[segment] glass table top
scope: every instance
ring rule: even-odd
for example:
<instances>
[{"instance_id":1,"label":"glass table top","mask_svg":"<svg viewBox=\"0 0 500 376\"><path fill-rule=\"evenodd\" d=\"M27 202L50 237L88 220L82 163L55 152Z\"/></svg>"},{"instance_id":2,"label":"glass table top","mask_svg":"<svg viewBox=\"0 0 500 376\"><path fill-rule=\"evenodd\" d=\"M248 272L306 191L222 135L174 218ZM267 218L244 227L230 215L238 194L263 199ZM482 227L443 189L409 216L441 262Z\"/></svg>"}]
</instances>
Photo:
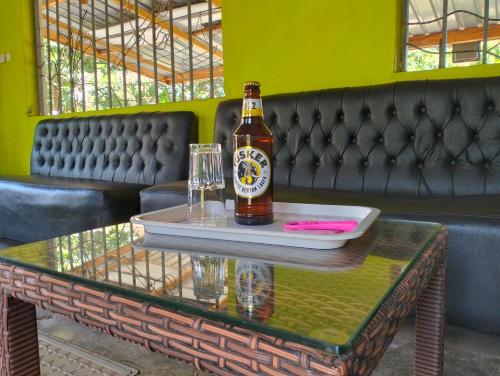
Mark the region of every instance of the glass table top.
<instances>
[{"instance_id":1,"label":"glass table top","mask_svg":"<svg viewBox=\"0 0 500 376\"><path fill-rule=\"evenodd\" d=\"M440 229L442 225L419 222L378 220L363 237L350 241L342 248L334 250L318 250L154 235L146 233L142 227L122 224L5 249L0 251L0 260L57 276L61 279L75 281L100 290L116 292L127 297L246 328L327 351L339 353L349 350L352 342Z\"/></svg>"}]
</instances>

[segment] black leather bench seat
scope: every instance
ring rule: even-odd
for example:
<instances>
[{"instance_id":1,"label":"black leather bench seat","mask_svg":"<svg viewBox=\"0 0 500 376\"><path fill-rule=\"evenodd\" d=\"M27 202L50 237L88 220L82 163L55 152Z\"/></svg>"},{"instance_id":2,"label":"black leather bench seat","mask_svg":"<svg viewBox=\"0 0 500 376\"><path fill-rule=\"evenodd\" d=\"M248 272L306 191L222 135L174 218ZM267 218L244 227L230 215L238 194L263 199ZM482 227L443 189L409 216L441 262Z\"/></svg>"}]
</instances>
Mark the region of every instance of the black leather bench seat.
<instances>
[{"instance_id":1,"label":"black leather bench seat","mask_svg":"<svg viewBox=\"0 0 500 376\"><path fill-rule=\"evenodd\" d=\"M148 186L140 184L133 184L81 179L48 177L32 175L30 176L16 176L0 177L0 237L27 242L47 239L53 237L120 222L127 222L131 216L139 212L139 191Z\"/></svg>"},{"instance_id":2,"label":"black leather bench seat","mask_svg":"<svg viewBox=\"0 0 500 376\"><path fill-rule=\"evenodd\" d=\"M31 155L30 176L0 177L0 237L25 242L50 239L55 236L83 231L92 228L129 221L130 217L139 212L139 190L155 184L185 179L187 175L189 143L196 142L197 126L194 113L186 111L173 112L152 112L68 118L50 118L42 120L36 127Z\"/></svg>"}]
</instances>

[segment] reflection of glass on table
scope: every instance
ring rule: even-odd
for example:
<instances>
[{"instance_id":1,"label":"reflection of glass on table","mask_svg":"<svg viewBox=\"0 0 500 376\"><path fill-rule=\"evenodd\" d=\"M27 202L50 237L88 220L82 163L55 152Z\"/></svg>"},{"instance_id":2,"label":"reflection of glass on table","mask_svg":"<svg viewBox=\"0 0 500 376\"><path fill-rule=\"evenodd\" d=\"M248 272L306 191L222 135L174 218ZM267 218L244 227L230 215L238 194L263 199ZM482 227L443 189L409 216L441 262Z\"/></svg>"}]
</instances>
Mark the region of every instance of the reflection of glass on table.
<instances>
[{"instance_id":1,"label":"reflection of glass on table","mask_svg":"<svg viewBox=\"0 0 500 376\"><path fill-rule=\"evenodd\" d=\"M199 256L193 255L191 258L192 274L194 294L198 300L210 300L215 299L216 301L224 294L225 274L225 258L206 256Z\"/></svg>"}]
</instances>

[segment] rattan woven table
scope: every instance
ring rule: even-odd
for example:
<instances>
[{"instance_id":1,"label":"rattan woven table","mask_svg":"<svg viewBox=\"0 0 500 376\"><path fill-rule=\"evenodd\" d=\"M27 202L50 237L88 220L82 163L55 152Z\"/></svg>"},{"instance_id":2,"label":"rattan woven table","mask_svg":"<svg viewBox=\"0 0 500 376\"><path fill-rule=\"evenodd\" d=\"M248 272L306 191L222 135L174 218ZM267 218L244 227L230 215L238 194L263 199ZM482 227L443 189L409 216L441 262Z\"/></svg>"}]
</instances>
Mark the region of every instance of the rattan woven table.
<instances>
[{"instance_id":1,"label":"rattan woven table","mask_svg":"<svg viewBox=\"0 0 500 376\"><path fill-rule=\"evenodd\" d=\"M445 264L448 232L439 224L378 220L366 235L339 250L321 251L275 247L250 247L244 244L188 241L173 237L161 239L147 236L141 229L132 229L126 224L70 235L0 251L0 286L2 294L2 339L0 343L0 375L39 375L39 362L35 306L40 307L111 335L140 344L151 350L194 364L199 369L222 375L370 375L406 317L416 306L416 332L415 375L442 375Z\"/></svg>"}]
</instances>

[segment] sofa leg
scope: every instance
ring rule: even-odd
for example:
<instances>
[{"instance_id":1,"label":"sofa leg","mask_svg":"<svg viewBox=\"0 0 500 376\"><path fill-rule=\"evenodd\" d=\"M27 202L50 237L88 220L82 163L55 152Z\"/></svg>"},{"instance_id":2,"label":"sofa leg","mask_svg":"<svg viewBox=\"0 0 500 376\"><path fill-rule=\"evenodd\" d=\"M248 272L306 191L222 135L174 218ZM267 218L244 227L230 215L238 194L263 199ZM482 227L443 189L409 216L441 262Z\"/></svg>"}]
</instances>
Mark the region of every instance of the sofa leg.
<instances>
[{"instance_id":1,"label":"sofa leg","mask_svg":"<svg viewBox=\"0 0 500 376\"><path fill-rule=\"evenodd\" d=\"M416 346L414 366L414 372L415 376L439 376L443 374L443 357L444 335L445 290L445 262L443 261L436 271L434 275L421 295L417 303L416 316Z\"/></svg>"},{"instance_id":2,"label":"sofa leg","mask_svg":"<svg viewBox=\"0 0 500 376\"><path fill-rule=\"evenodd\" d=\"M36 310L34 305L20 300L4 294L0 295L1 313L1 317L0 362L0 376L36 376L40 375L40 366L36 314Z\"/></svg>"}]
</instances>

